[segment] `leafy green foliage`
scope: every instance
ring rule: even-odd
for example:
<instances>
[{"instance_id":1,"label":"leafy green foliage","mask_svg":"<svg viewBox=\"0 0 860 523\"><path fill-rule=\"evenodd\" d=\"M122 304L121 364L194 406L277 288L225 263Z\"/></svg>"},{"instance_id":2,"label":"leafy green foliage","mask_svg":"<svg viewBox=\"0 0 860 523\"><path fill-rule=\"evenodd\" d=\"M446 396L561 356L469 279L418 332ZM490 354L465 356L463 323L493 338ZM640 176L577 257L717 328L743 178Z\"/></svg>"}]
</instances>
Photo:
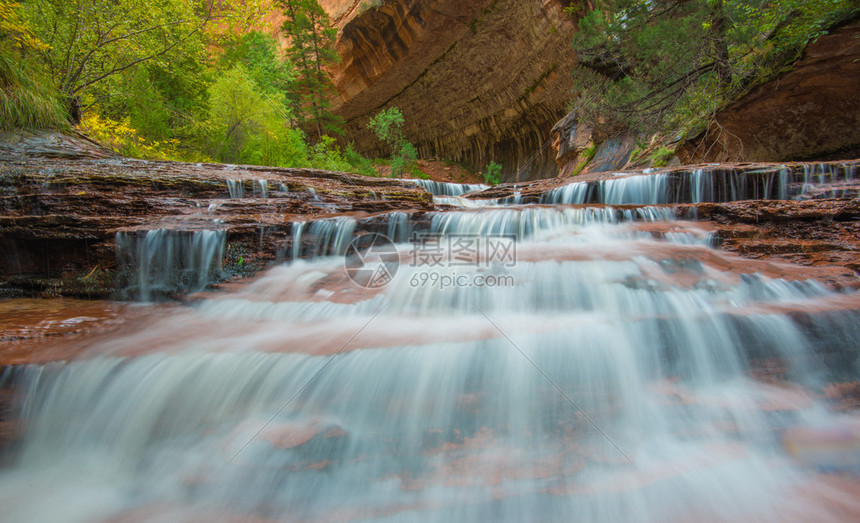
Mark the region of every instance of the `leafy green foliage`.
<instances>
[{"instance_id":1,"label":"leafy green foliage","mask_svg":"<svg viewBox=\"0 0 860 523\"><path fill-rule=\"evenodd\" d=\"M85 109L81 128L100 141L127 156L143 158L212 161L361 172L377 175L369 161L348 147L346 155L324 131L336 120L325 114L325 99L331 83L323 67L337 57L331 45L334 33L318 3L309 0L280 2L292 5L300 15L293 21L303 31L293 43L292 63L280 54L275 38L248 29L265 14L264 0L181 1L177 0L32 0L21 4L0 0L0 114L3 128L32 127L62 127L67 121L68 101L81 99ZM310 146L299 124L310 121L317 123L318 136L315 144ZM308 68L299 72L293 65L302 61Z\"/></svg>"},{"instance_id":2,"label":"leafy green foliage","mask_svg":"<svg viewBox=\"0 0 860 523\"><path fill-rule=\"evenodd\" d=\"M431 176L421 170L417 163L410 168L409 172L413 177L426 180L430 180Z\"/></svg>"},{"instance_id":3,"label":"leafy green foliage","mask_svg":"<svg viewBox=\"0 0 860 523\"><path fill-rule=\"evenodd\" d=\"M493 161L491 161L486 167L485 171L483 175L484 182L489 185L496 185L501 183L501 175L502 165Z\"/></svg>"},{"instance_id":4,"label":"leafy green foliage","mask_svg":"<svg viewBox=\"0 0 860 523\"><path fill-rule=\"evenodd\" d=\"M127 116L118 121L103 117L94 112L89 112L80 123L80 128L92 137L106 146L126 156L138 158L167 160L180 158L181 154L176 149L178 141L176 139L166 140L148 139L138 130L131 126L130 120ZM194 160L212 161L209 157L198 158Z\"/></svg>"},{"instance_id":5,"label":"leafy green foliage","mask_svg":"<svg viewBox=\"0 0 860 523\"><path fill-rule=\"evenodd\" d=\"M372 117L367 126L369 130L375 133L378 139L386 143L393 150L399 149L406 140L402 130L405 120L400 110L396 107L391 107L378 113Z\"/></svg>"},{"instance_id":6,"label":"leafy green foliage","mask_svg":"<svg viewBox=\"0 0 860 523\"><path fill-rule=\"evenodd\" d=\"M335 139L324 134L321 139L310 148L310 165L315 168L336 171L351 171L353 166L346 160L340 150L335 143Z\"/></svg>"},{"instance_id":7,"label":"leafy green foliage","mask_svg":"<svg viewBox=\"0 0 860 523\"><path fill-rule=\"evenodd\" d=\"M392 155L390 164L391 168L391 177L398 177L407 172L411 172L416 168L417 152L414 146L408 142L404 142L399 151Z\"/></svg>"},{"instance_id":8,"label":"leafy green foliage","mask_svg":"<svg viewBox=\"0 0 860 523\"><path fill-rule=\"evenodd\" d=\"M249 74L242 65L236 65L220 75L210 90L208 117L204 123L204 135L208 136L210 154L221 161L265 165L294 165L306 163L307 153L306 146L300 131L289 127L289 111L285 104L265 95L254 81L249 78Z\"/></svg>"},{"instance_id":9,"label":"leafy green foliage","mask_svg":"<svg viewBox=\"0 0 860 523\"><path fill-rule=\"evenodd\" d=\"M376 134L377 138L388 146L392 154L390 162L392 177L397 177L410 170L417 160L417 152L414 146L406 140L403 130L405 120L399 109L395 107L391 107L378 113L369 121L367 128Z\"/></svg>"},{"instance_id":10,"label":"leafy green foliage","mask_svg":"<svg viewBox=\"0 0 860 523\"><path fill-rule=\"evenodd\" d=\"M14 49L18 51L35 50L44 50L48 46L36 37L27 23L20 15L20 5L17 1L11 0L0 0L0 48L2 48L7 52Z\"/></svg>"},{"instance_id":11,"label":"leafy green foliage","mask_svg":"<svg viewBox=\"0 0 860 523\"><path fill-rule=\"evenodd\" d=\"M597 144L593 143L581 151L580 155L583 159L586 164L592 160L595 156L597 152Z\"/></svg>"},{"instance_id":12,"label":"leafy green foliage","mask_svg":"<svg viewBox=\"0 0 860 523\"><path fill-rule=\"evenodd\" d=\"M674 151L665 146L661 145L648 156L651 162L651 166L656 167L661 167L665 166L674 155Z\"/></svg>"},{"instance_id":13,"label":"leafy green foliage","mask_svg":"<svg viewBox=\"0 0 860 523\"><path fill-rule=\"evenodd\" d=\"M379 175L379 174L371 161L356 151L353 144L349 143L344 153L344 158L350 165L350 171L362 175L375 177Z\"/></svg>"},{"instance_id":14,"label":"leafy green foliage","mask_svg":"<svg viewBox=\"0 0 860 523\"><path fill-rule=\"evenodd\" d=\"M139 67L131 71L124 80L128 84L127 97L122 100L124 107L118 112L128 114L131 123L142 135L155 139L172 137L175 123L171 117L172 107L166 97L152 80L148 70L144 67Z\"/></svg>"},{"instance_id":15,"label":"leafy green foliage","mask_svg":"<svg viewBox=\"0 0 860 523\"><path fill-rule=\"evenodd\" d=\"M211 10L206 8L206 2L187 2L180 0L162 0L156 3L145 0L30 0L23 5L24 17L37 36L47 45L36 54L53 79L55 87L69 96L80 96L110 78L147 61L157 60L167 64L172 56L197 55L203 51L200 33L211 18Z\"/></svg>"},{"instance_id":16,"label":"leafy green foliage","mask_svg":"<svg viewBox=\"0 0 860 523\"><path fill-rule=\"evenodd\" d=\"M675 129L696 133L719 107L753 85L772 75L796 58L806 44L824 32L835 22L856 13L858 8L854 0L710 0L698 2L686 0L596 0L593 10L581 17L574 43L580 62L573 72L578 98L572 103L580 118L609 134L619 131L650 133Z\"/></svg>"},{"instance_id":17,"label":"leafy green foliage","mask_svg":"<svg viewBox=\"0 0 860 523\"><path fill-rule=\"evenodd\" d=\"M230 37L226 42L224 53L220 59L221 67L228 68L234 65L242 65L247 73L248 77L256 83L260 90L269 95L278 96L283 96L291 90L296 79L296 73L291 62L281 60L275 38L257 31L252 31L241 35Z\"/></svg>"}]
</instances>

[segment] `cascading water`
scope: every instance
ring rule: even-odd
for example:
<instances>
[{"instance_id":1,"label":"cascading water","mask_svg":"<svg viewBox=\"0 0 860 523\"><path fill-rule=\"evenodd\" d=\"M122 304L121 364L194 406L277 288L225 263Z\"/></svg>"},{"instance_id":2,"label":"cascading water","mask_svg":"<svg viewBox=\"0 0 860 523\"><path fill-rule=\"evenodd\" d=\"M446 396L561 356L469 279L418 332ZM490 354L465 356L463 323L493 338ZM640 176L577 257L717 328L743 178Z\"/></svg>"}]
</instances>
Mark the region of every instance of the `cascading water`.
<instances>
[{"instance_id":1,"label":"cascading water","mask_svg":"<svg viewBox=\"0 0 860 523\"><path fill-rule=\"evenodd\" d=\"M813 191L815 184L852 181L856 165L823 164L816 169L805 166L801 169L765 169L757 170L705 169L630 176L586 182L576 182L551 190L542 196L541 203L570 204L600 203L610 205L653 205L675 203L723 202L752 199L765 199L782 200L804 198ZM858 190L835 188L821 193L816 197L833 197L856 196Z\"/></svg>"},{"instance_id":2,"label":"cascading water","mask_svg":"<svg viewBox=\"0 0 860 523\"><path fill-rule=\"evenodd\" d=\"M264 179L255 180L254 187L254 196L256 197L267 198L269 193L268 188L268 181Z\"/></svg>"},{"instance_id":3,"label":"cascading water","mask_svg":"<svg viewBox=\"0 0 860 523\"><path fill-rule=\"evenodd\" d=\"M240 199L244 197L244 182L241 180L234 180L230 179L226 181L229 197L232 199Z\"/></svg>"},{"instance_id":4,"label":"cascading water","mask_svg":"<svg viewBox=\"0 0 860 523\"><path fill-rule=\"evenodd\" d=\"M453 197L460 196L468 192L487 189L489 186L481 184L465 184L441 182L432 180L416 179L403 179L402 181L417 185L435 196L448 197Z\"/></svg>"},{"instance_id":5,"label":"cascading water","mask_svg":"<svg viewBox=\"0 0 860 523\"><path fill-rule=\"evenodd\" d=\"M626 209L609 207L585 207L573 208L557 206L559 207L526 207L519 209L484 209L479 212L434 213L430 233L469 235L503 234L514 235L523 240L537 234L556 234L558 230L591 224L610 224L625 221L647 221L670 220L674 218L674 210L667 207L643 207Z\"/></svg>"},{"instance_id":6,"label":"cascading water","mask_svg":"<svg viewBox=\"0 0 860 523\"><path fill-rule=\"evenodd\" d=\"M356 227L356 220L348 217L339 217L335 218L313 221L306 230L306 223L300 222L293 224L292 233L292 259L297 259L303 256L310 257L341 255L345 253Z\"/></svg>"},{"instance_id":7,"label":"cascading water","mask_svg":"<svg viewBox=\"0 0 860 523\"><path fill-rule=\"evenodd\" d=\"M144 231L118 232L115 239L118 263L121 273L121 280L130 295L142 301L149 301L167 294L199 291L220 277L225 246L225 232L221 230L187 231L178 231L163 229Z\"/></svg>"},{"instance_id":8,"label":"cascading water","mask_svg":"<svg viewBox=\"0 0 860 523\"><path fill-rule=\"evenodd\" d=\"M708 233L672 219L668 209L532 207L436 213L421 227L396 212L388 216L387 232L399 242L415 233L438 237L435 245L400 243L400 269L387 287L363 290L348 280L341 256L356 230L356 220L341 218L293 224L293 258L313 257L273 268L243 289L179 307L144 330L135 327L90 344L88 359L24 368L16 378L27 394L22 412L31 427L13 465L0 473L0 502L9 521L238 520L331 521L511 521L822 520L860 513L860 503L821 477L820 461L799 462L782 442L796 430L858 429L854 417L832 413L816 396L833 375L856 381L860 326L856 295L835 294L812 282L792 282L724 272L736 259L710 248ZM501 259L488 247L498 236L518 239ZM755 378L764 361L791 380ZM463 259L459 250L468 239L476 257ZM856 465L845 459L840 470L856 474Z\"/></svg>"}]
</instances>

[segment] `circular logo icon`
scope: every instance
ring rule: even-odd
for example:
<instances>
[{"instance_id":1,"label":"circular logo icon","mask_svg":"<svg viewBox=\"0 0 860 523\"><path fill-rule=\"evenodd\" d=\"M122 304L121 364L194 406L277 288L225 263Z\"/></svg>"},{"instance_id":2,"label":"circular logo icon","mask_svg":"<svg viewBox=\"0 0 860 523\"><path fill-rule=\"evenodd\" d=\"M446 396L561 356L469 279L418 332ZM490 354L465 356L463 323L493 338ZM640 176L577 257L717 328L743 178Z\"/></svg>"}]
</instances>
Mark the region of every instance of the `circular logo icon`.
<instances>
[{"instance_id":1,"label":"circular logo icon","mask_svg":"<svg viewBox=\"0 0 860 523\"><path fill-rule=\"evenodd\" d=\"M397 272L400 263L399 254L395 245L387 236L376 233L356 237L349 245L345 254L345 269L351 280L362 287L373 289L384 287L393 279Z\"/></svg>"}]
</instances>

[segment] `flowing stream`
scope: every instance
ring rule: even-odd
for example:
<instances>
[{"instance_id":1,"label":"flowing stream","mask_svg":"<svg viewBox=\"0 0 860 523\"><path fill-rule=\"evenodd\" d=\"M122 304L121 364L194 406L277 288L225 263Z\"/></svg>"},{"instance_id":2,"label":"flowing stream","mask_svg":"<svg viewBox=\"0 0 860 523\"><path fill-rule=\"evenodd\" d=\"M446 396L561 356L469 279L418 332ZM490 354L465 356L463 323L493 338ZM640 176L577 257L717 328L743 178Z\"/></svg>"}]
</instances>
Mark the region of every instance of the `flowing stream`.
<instances>
[{"instance_id":1,"label":"flowing stream","mask_svg":"<svg viewBox=\"0 0 860 523\"><path fill-rule=\"evenodd\" d=\"M388 215L386 233L396 241L400 264L389 284L367 290L348 280L342 255L357 229L354 219L342 218L295 224L289 262L273 267L245 287L171 308L169 314L147 315L150 305L134 306L141 316L118 331L86 341L87 356L76 361L22 367L14 378L25 393L21 414L30 429L0 473L0 505L7 521L647 521L832 520L860 514L860 502L839 483L860 471L855 441L860 428L855 417L834 412L821 396L828 383L857 381L860 308L854 294L836 294L811 281L792 282L755 273L741 260L712 248L709 233L661 208L570 207L558 205L439 212L421 225L402 212ZM223 257L223 237L215 233L188 236L155 232L117 239L119 250L147 265L140 279L130 281L146 297L162 288L156 276L176 264L196 270L188 285L196 289ZM436 188L436 193L453 195L464 188ZM826 440L835 431L847 437Z\"/></svg>"}]
</instances>

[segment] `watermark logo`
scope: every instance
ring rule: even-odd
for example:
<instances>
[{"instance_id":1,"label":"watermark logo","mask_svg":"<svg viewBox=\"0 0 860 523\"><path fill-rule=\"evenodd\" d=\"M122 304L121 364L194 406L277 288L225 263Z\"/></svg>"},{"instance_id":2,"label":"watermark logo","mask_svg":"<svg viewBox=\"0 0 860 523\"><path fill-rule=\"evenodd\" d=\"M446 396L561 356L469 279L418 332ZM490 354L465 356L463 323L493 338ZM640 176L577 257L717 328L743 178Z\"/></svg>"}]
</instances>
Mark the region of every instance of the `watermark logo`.
<instances>
[{"instance_id":1,"label":"watermark logo","mask_svg":"<svg viewBox=\"0 0 860 523\"><path fill-rule=\"evenodd\" d=\"M457 287L514 287L513 276L506 274L505 268L516 266L516 235L415 233L410 238L411 248L408 262L410 267L409 282L411 286L443 289ZM400 267L401 260L397 247L387 236L375 232L354 238L346 250L345 265L348 276L357 285L370 289L379 289L392 282ZM487 273L495 270L502 270L501 274ZM466 274L460 273L459 269L464 269Z\"/></svg>"},{"instance_id":2,"label":"watermark logo","mask_svg":"<svg viewBox=\"0 0 860 523\"><path fill-rule=\"evenodd\" d=\"M443 234L435 233L414 233L410 240L413 245L411 267L484 267L495 266L512 267L516 265L516 235Z\"/></svg>"},{"instance_id":3,"label":"watermark logo","mask_svg":"<svg viewBox=\"0 0 860 523\"><path fill-rule=\"evenodd\" d=\"M345 268L348 275L353 282L363 287L371 289L377 289L385 286L392 281L398 270L400 263L400 256L394 243L387 236L375 233L355 237L348 247L345 256Z\"/></svg>"},{"instance_id":4,"label":"watermark logo","mask_svg":"<svg viewBox=\"0 0 860 523\"><path fill-rule=\"evenodd\" d=\"M515 280L513 275L509 274L464 274L445 272L434 270L432 271L416 271L410 278L409 283L412 287L421 288L431 288L442 290L453 288L515 287Z\"/></svg>"}]
</instances>

